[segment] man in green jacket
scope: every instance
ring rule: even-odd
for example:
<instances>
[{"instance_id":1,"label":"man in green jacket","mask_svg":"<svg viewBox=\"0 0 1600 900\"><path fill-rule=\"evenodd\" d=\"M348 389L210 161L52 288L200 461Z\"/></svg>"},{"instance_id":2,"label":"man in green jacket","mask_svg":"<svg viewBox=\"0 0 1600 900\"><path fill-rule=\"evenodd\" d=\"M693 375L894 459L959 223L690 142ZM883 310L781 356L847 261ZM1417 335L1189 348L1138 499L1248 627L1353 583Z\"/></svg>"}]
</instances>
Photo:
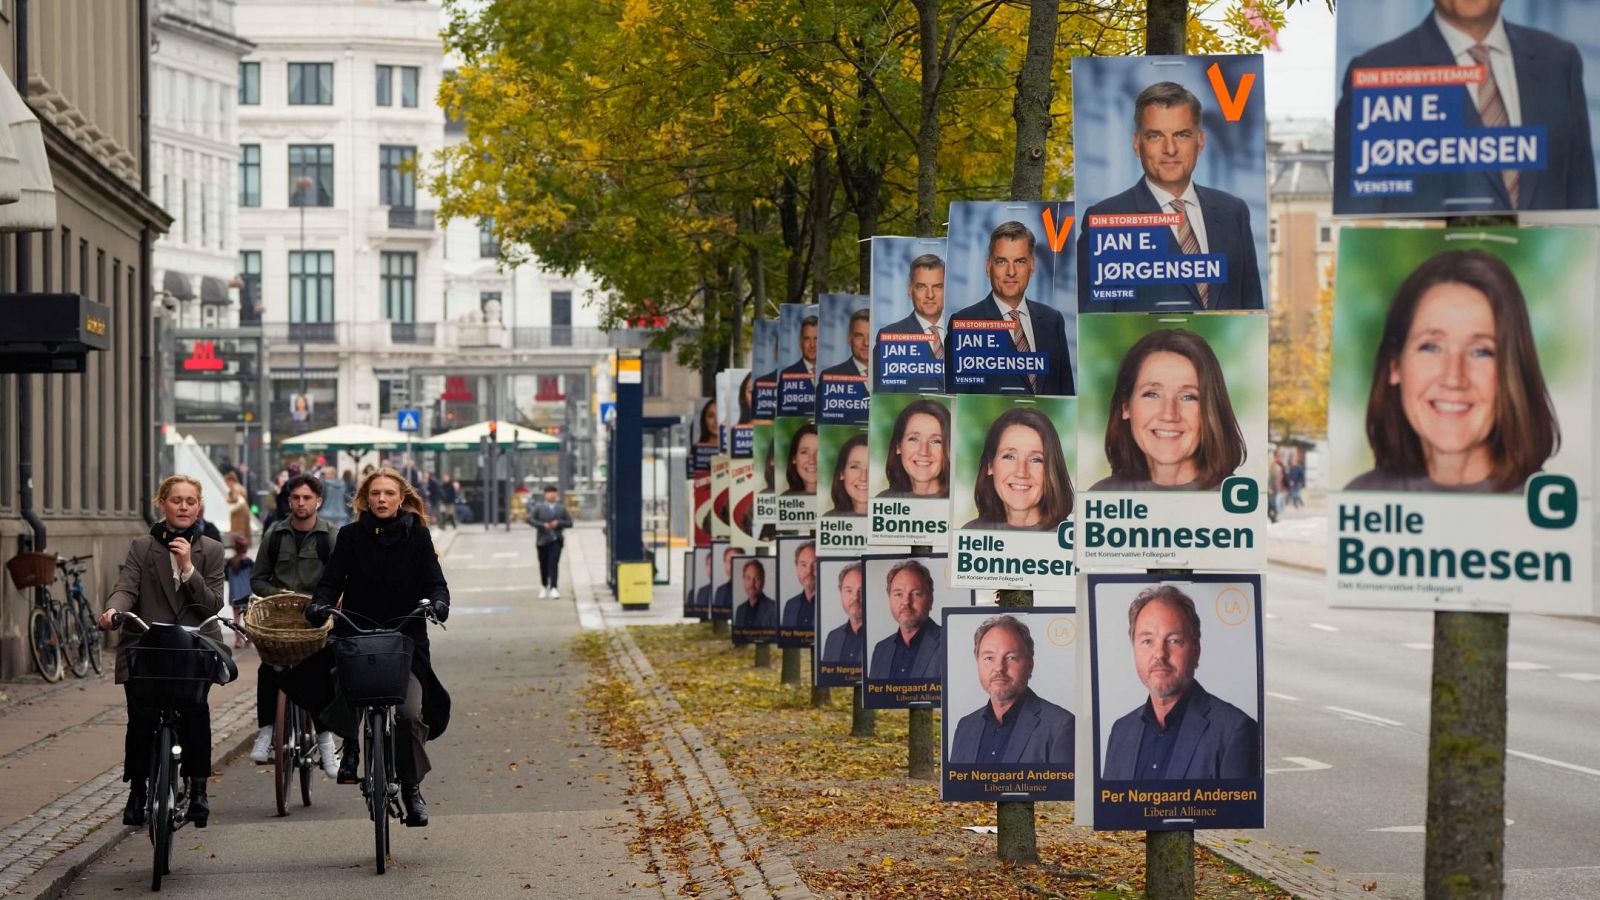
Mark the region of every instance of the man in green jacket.
<instances>
[{"instance_id":1,"label":"man in green jacket","mask_svg":"<svg viewBox=\"0 0 1600 900\"><path fill-rule=\"evenodd\" d=\"M337 532L333 525L318 515L323 499L323 483L314 476L303 474L290 479L285 486L288 498L289 517L274 522L264 533L251 580L252 592L259 597L290 591L306 594L314 593L337 538ZM258 671L258 736L251 752L251 759L258 764L269 764L272 758L278 687L278 671L263 661ZM322 768L329 777L337 777L339 769L331 731L319 730L317 740Z\"/></svg>"}]
</instances>

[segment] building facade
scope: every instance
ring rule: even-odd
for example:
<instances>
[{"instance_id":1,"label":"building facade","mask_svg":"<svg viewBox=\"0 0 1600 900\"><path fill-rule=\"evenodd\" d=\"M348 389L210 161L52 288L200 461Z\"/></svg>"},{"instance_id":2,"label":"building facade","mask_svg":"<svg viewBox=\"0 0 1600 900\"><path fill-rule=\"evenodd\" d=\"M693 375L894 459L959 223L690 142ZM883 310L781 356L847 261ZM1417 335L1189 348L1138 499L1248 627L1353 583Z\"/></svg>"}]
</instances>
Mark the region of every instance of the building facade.
<instances>
[{"instance_id":1,"label":"building facade","mask_svg":"<svg viewBox=\"0 0 1600 900\"><path fill-rule=\"evenodd\" d=\"M109 307L109 350L90 353L84 374L0 375L0 557L7 558L33 541L34 533L21 510L19 470L25 458L32 460L33 512L47 529L45 547L62 555L94 553L88 591L95 599L105 595L132 538L147 531L158 470L151 370L154 324L149 273L153 244L171 220L148 196L148 135L146 123L150 10L148 0L10 0L0 5L0 67L40 121L56 197L56 227L50 232L0 236L0 292L33 291L80 294ZM24 630L32 598L6 580L0 584L0 678L17 678L32 667ZM29 446L19 443L23 406L28 406Z\"/></svg>"}]
</instances>

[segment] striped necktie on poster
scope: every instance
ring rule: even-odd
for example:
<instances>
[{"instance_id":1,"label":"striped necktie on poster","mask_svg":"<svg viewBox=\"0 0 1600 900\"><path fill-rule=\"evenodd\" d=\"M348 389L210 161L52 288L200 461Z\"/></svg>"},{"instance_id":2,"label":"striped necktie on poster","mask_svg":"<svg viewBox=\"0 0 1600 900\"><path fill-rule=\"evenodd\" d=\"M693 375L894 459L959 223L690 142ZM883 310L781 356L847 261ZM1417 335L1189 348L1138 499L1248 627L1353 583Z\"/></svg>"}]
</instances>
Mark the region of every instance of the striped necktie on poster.
<instances>
[{"instance_id":1,"label":"striped necktie on poster","mask_svg":"<svg viewBox=\"0 0 1600 900\"><path fill-rule=\"evenodd\" d=\"M1015 340L1016 348L1019 353L1030 353L1032 349L1022 324L1019 311L1013 310L1005 314L1011 321ZM1031 393L1037 393L1037 375L1028 374L1026 378Z\"/></svg>"},{"instance_id":2,"label":"striped necktie on poster","mask_svg":"<svg viewBox=\"0 0 1600 900\"><path fill-rule=\"evenodd\" d=\"M942 360L944 357L944 349L942 340L941 327L938 325L932 325L928 327L928 333L932 335L934 339L933 344L933 352L935 359Z\"/></svg>"},{"instance_id":3,"label":"striped necktie on poster","mask_svg":"<svg viewBox=\"0 0 1600 900\"><path fill-rule=\"evenodd\" d=\"M1196 233L1190 223L1186 210L1187 202L1180 198L1176 198L1168 204L1172 210L1183 216L1178 233L1181 252L1185 255L1196 255L1202 252ZM1195 285L1203 309L1209 307L1209 284L1202 282Z\"/></svg>"},{"instance_id":4,"label":"striped necktie on poster","mask_svg":"<svg viewBox=\"0 0 1600 900\"><path fill-rule=\"evenodd\" d=\"M1474 62L1483 68L1485 74L1478 91L1478 111L1482 125L1487 128L1506 127L1510 125L1508 110L1498 86L1491 63L1491 49L1481 43L1469 48L1468 52ZM1509 196L1511 208L1517 208L1520 173L1515 170L1505 170L1501 174Z\"/></svg>"}]
</instances>

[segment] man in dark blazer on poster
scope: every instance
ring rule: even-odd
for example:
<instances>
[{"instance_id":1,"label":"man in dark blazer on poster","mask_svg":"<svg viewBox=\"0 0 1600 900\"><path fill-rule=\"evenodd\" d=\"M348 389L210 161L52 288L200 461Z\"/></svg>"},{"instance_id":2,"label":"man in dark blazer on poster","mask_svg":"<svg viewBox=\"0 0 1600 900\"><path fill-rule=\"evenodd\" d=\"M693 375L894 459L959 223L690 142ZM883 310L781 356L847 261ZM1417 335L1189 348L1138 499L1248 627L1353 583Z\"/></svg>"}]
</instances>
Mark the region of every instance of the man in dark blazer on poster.
<instances>
[{"instance_id":1,"label":"man in dark blazer on poster","mask_svg":"<svg viewBox=\"0 0 1600 900\"><path fill-rule=\"evenodd\" d=\"M851 356L843 361L822 371L822 376L860 377L869 375L870 349L872 344L869 309L863 308L854 311L849 318L848 327L848 341L851 352Z\"/></svg>"},{"instance_id":2,"label":"man in dark blazer on poster","mask_svg":"<svg viewBox=\"0 0 1600 900\"><path fill-rule=\"evenodd\" d=\"M942 360L944 355L944 341L947 324L944 314L945 262L937 254L922 254L912 260L908 277L907 293L912 302L912 312L902 319L879 329L873 349L873 366L872 391L883 390L880 375L884 361L882 353L887 335L903 335L928 334L933 341L928 345L935 348L935 356ZM943 375L933 376L916 375L907 377L905 388L893 392L916 393L944 393L945 381Z\"/></svg>"},{"instance_id":3,"label":"man in dark blazer on poster","mask_svg":"<svg viewBox=\"0 0 1600 900\"><path fill-rule=\"evenodd\" d=\"M807 541L798 546L794 555L794 563L801 591L784 602L781 613L781 626L785 629L802 629L810 633L813 627L816 603L815 542Z\"/></svg>"},{"instance_id":4,"label":"man in dark blazer on poster","mask_svg":"<svg viewBox=\"0 0 1600 900\"><path fill-rule=\"evenodd\" d=\"M1217 310L1263 310L1264 300L1249 208L1245 201L1223 191L1195 184L1192 177L1205 144L1201 106L1194 94L1175 82L1159 82L1143 89L1135 101L1133 148L1146 175L1126 190L1089 207L1082 221L1102 214L1156 214L1180 212L1186 217L1184 225L1168 227L1166 255L1173 257L1201 253L1226 256L1226 282L1202 284L1154 284L1133 286L1133 299L1090 300L1093 283L1090 228L1081 227L1077 254L1080 312L1175 312Z\"/></svg>"},{"instance_id":5,"label":"man in dark blazer on poster","mask_svg":"<svg viewBox=\"0 0 1600 900\"><path fill-rule=\"evenodd\" d=\"M992 230L984 268L992 288L985 298L952 314L950 318L952 331L961 320L996 321L1016 321L1011 338L1019 349L1025 344L1031 352L1044 353L1048 362L1049 373L1032 378L1019 374L991 374L987 376L987 393L1005 392L1047 395L1071 395L1075 393L1064 317L1056 310L1025 297L1036 266L1034 234L1022 222L1008 221ZM952 359L947 335L946 359ZM947 365L947 381L952 372Z\"/></svg>"},{"instance_id":6,"label":"man in dark blazer on poster","mask_svg":"<svg viewBox=\"0 0 1600 900\"><path fill-rule=\"evenodd\" d=\"M803 374L811 377L815 382L817 370L818 336L818 318L815 314L804 317L801 325L799 338L801 358L781 370L781 375Z\"/></svg>"},{"instance_id":7,"label":"man in dark blazer on poster","mask_svg":"<svg viewBox=\"0 0 1600 900\"><path fill-rule=\"evenodd\" d=\"M738 548L730 546L724 549L723 558L724 577L726 581L717 587L713 595L711 610L725 617L731 613L734 588L732 579L733 571L733 558L740 553Z\"/></svg>"},{"instance_id":8,"label":"man in dark blazer on poster","mask_svg":"<svg viewBox=\"0 0 1600 900\"><path fill-rule=\"evenodd\" d=\"M1192 599L1170 584L1141 591L1130 607L1130 634L1136 671L1150 693L1145 703L1118 719L1111 728L1100 777L1105 781L1262 778L1259 724L1242 710L1206 691L1193 677L1200 658L1200 623Z\"/></svg>"},{"instance_id":9,"label":"man in dark blazer on poster","mask_svg":"<svg viewBox=\"0 0 1600 900\"><path fill-rule=\"evenodd\" d=\"M845 567L839 575L838 583L841 606L847 621L828 632L825 639L821 660L823 664L859 666L864 662L865 638L862 591L863 585L863 566L859 563Z\"/></svg>"},{"instance_id":10,"label":"man in dark blazer on poster","mask_svg":"<svg viewBox=\"0 0 1600 900\"><path fill-rule=\"evenodd\" d=\"M909 559L896 564L888 572L887 583L889 612L898 625L897 630L874 645L867 677L873 679L938 679L943 677L944 659L942 627L930 619L934 596L933 577L920 561Z\"/></svg>"},{"instance_id":11,"label":"man in dark blazer on poster","mask_svg":"<svg viewBox=\"0 0 1600 900\"><path fill-rule=\"evenodd\" d=\"M1027 625L1012 615L1002 615L986 619L974 633L974 655L981 684L989 700L979 709L961 718L955 729L948 761L954 764L1023 764L1073 767L1075 716L1064 708L1041 698L1029 687L1034 666L1034 643Z\"/></svg>"},{"instance_id":12,"label":"man in dark blazer on poster","mask_svg":"<svg viewBox=\"0 0 1600 900\"><path fill-rule=\"evenodd\" d=\"M1574 44L1547 32L1507 22L1500 16L1501 0L1466 5L1453 0L1434 0L1434 11L1413 29L1356 57L1345 71L1336 112L1335 171L1335 212L1342 214L1405 212L1466 212L1597 208L1597 194L1590 119L1583 81L1583 59ZM1517 170L1513 177L1494 171L1455 171L1379 177L1408 177L1415 181L1413 194L1350 196L1354 131L1363 113L1353 106L1352 69L1428 66L1480 66L1479 57L1486 58L1498 100L1483 107L1484 85L1461 86L1467 94L1462 113L1466 130L1484 128L1484 111L1510 126L1544 126L1548 138L1546 165L1541 169Z\"/></svg>"}]
</instances>

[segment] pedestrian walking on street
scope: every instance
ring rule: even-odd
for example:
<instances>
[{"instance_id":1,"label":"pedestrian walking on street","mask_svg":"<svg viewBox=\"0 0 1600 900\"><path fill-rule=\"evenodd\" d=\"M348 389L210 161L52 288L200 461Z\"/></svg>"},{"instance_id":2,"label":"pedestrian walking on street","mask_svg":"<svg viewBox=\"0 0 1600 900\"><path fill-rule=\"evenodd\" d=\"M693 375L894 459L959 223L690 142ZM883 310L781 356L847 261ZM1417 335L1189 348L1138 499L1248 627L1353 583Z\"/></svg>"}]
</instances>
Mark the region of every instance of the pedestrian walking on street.
<instances>
[{"instance_id":1,"label":"pedestrian walking on street","mask_svg":"<svg viewBox=\"0 0 1600 900\"><path fill-rule=\"evenodd\" d=\"M133 613L145 621L199 626L222 609L226 581L223 545L201 534L201 483L188 475L173 475L161 481L155 501L163 517L147 534L133 539L99 621L100 628L110 631L115 613ZM128 691L128 719L125 741L124 779L131 787L123 818L124 825L144 825L151 744L159 722L160 710L136 703L128 684L131 648L140 636L132 631L119 636L114 679ZM184 749L180 775L188 780L189 804L185 819L204 829L210 813L205 784L212 764L209 706L203 701L180 709L177 734ZM200 633L214 643L218 653L230 657L218 624L211 622Z\"/></svg>"},{"instance_id":2,"label":"pedestrian walking on street","mask_svg":"<svg viewBox=\"0 0 1600 900\"><path fill-rule=\"evenodd\" d=\"M245 535L235 534L232 538L232 556L226 561L226 575L229 602L232 607L234 622L242 622L253 592L251 584L254 563L249 554L249 539ZM242 647L247 640L243 634L235 633L233 646L237 648Z\"/></svg>"},{"instance_id":3,"label":"pedestrian walking on street","mask_svg":"<svg viewBox=\"0 0 1600 900\"><path fill-rule=\"evenodd\" d=\"M224 475L224 480L227 491L226 502L229 513L229 536L230 542L236 536L243 536L247 543L253 537L252 522L248 493L240 481L236 472L231 470Z\"/></svg>"},{"instance_id":4,"label":"pedestrian walking on street","mask_svg":"<svg viewBox=\"0 0 1600 900\"><path fill-rule=\"evenodd\" d=\"M366 477L358 489L353 505L358 519L340 530L337 544L306 612L307 622L320 627L336 605L358 622L380 627L405 619L399 630L412 640L411 674L404 702L396 709L395 760L408 827L427 826L428 812L419 787L431 768L424 742L439 737L448 725L450 698L432 669L426 619L407 618L424 600L431 601L435 618L443 623L449 612L449 591L432 540L423 498L398 471L384 466ZM294 669L296 681L321 668L319 688L332 697L331 651L324 649ZM355 633L341 618L334 627L335 636ZM354 760L353 741L347 759ZM353 773L358 767L346 763Z\"/></svg>"},{"instance_id":5,"label":"pedestrian walking on street","mask_svg":"<svg viewBox=\"0 0 1600 900\"><path fill-rule=\"evenodd\" d=\"M440 509L440 529L447 527L458 528L456 507L459 497L457 485L451 475L444 474L440 487L441 496Z\"/></svg>"},{"instance_id":6,"label":"pedestrian walking on street","mask_svg":"<svg viewBox=\"0 0 1600 900\"><path fill-rule=\"evenodd\" d=\"M537 549L541 579L540 598L559 598L558 586L559 563L564 543L564 531L574 525L566 505L560 502L558 489L554 484L545 486L543 500L533 504L529 514L529 521L537 530Z\"/></svg>"},{"instance_id":7,"label":"pedestrian walking on street","mask_svg":"<svg viewBox=\"0 0 1600 900\"><path fill-rule=\"evenodd\" d=\"M337 528L319 514L324 505L325 482L309 474L300 474L286 482L289 514L286 519L276 522L264 533L250 585L253 594L263 597L282 592L313 593L320 582L337 538ZM281 670L263 661L258 667L257 690L258 735L249 755L256 764L265 765L272 762L277 700L282 684ZM321 767L330 778L340 773L332 733L319 721L316 726Z\"/></svg>"},{"instance_id":8,"label":"pedestrian walking on street","mask_svg":"<svg viewBox=\"0 0 1600 900\"><path fill-rule=\"evenodd\" d=\"M350 495L343 480L338 477L334 467L328 466L322 470L322 501L319 517L326 520L336 530L351 521L348 500Z\"/></svg>"}]
</instances>

